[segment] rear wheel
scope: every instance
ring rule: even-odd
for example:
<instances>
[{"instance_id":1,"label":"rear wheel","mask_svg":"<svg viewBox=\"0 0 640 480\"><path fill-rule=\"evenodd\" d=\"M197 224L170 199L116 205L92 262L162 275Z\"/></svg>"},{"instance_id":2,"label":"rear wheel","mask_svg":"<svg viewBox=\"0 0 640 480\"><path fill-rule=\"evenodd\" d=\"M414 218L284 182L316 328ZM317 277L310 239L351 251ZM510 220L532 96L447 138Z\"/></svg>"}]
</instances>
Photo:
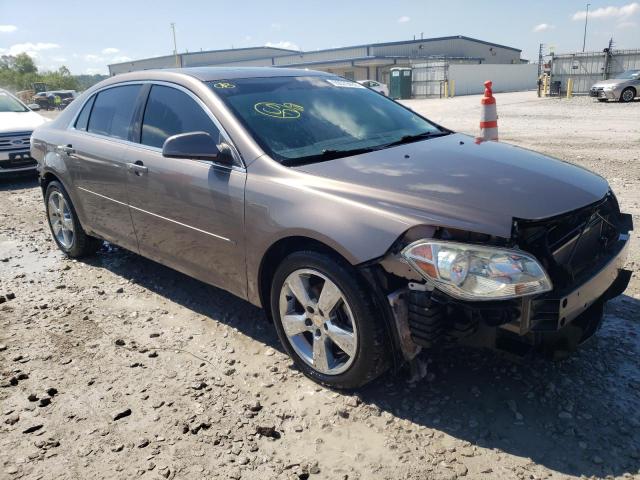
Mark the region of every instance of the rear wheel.
<instances>
[{"instance_id":1,"label":"rear wheel","mask_svg":"<svg viewBox=\"0 0 640 480\"><path fill-rule=\"evenodd\" d=\"M275 273L271 293L271 305L276 327L281 343L303 373L317 382L335 388L355 388L370 382L386 370L388 363L388 350L383 321L374 306L374 301L363 281L351 266L335 257L311 251L293 253L286 257Z\"/></svg>"},{"instance_id":2,"label":"rear wheel","mask_svg":"<svg viewBox=\"0 0 640 480\"><path fill-rule=\"evenodd\" d=\"M57 181L52 181L47 186L45 194L45 203L48 221L54 240L60 249L67 255L75 258L85 256L94 253L98 248L100 244L99 240L86 234L81 226L72 203L67 193L62 185Z\"/></svg>"},{"instance_id":3,"label":"rear wheel","mask_svg":"<svg viewBox=\"0 0 640 480\"><path fill-rule=\"evenodd\" d=\"M632 87L626 87L622 92L620 97L620 101L625 103L632 102L636 95L636 90Z\"/></svg>"}]
</instances>

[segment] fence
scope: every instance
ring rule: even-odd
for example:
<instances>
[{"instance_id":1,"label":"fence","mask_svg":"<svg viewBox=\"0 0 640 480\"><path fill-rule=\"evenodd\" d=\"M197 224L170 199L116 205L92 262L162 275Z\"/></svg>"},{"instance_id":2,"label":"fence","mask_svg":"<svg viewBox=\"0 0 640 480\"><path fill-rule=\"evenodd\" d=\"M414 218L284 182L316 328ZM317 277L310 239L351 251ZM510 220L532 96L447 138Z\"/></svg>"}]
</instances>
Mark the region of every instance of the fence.
<instances>
[{"instance_id":1,"label":"fence","mask_svg":"<svg viewBox=\"0 0 640 480\"><path fill-rule=\"evenodd\" d=\"M537 64L491 64L469 65L455 64L449 66L449 81L455 81L455 95L467 95L484 93L484 81L491 80L493 84L492 88L495 93L504 92L531 90L535 89L537 85Z\"/></svg>"},{"instance_id":2,"label":"fence","mask_svg":"<svg viewBox=\"0 0 640 480\"><path fill-rule=\"evenodd\" d=\"M478 94L484 91L483 82L492 79L495 92L519 91L532 89L536 89L537 71L537 64L481 64L477 61L469 60L434 59L426 62L412 63L412 97L444 96L444 83L449 81L450 86L452 79L455 83L455 95L461 95Z\"/></svg>"},{"instance_id":3,"label":"fence","mask_svg":"<svg viewBox=\"0 0 640 480\"><path fill-rule=\"evenodd\" d=\"M561 81L561 90L566 91L567 80L573 78L573 93L587 93L593 84L601 80L611 78L629 69L640 69L640 49L633 50L615 50L599 52L589 52L557 55L551 56L551 81Z\"/></svg>"}]
</instances>

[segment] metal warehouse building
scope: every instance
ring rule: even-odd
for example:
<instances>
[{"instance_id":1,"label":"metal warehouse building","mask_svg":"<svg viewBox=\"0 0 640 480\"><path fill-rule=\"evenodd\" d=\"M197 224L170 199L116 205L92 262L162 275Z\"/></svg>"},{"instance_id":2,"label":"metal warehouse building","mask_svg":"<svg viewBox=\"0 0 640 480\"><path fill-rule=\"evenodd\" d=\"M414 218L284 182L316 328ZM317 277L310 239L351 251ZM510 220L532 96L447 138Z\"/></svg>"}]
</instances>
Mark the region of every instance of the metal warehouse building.
<instances>
[{"instance_id":1,"label":"metal warehouse building","mask_svg":"<svg viewBox=\"0 0 640 480\"><path fill-rule=\"evenodd\" d=\"M260 47L194 52L144 59L109 65L109 71L111 75L140 70L164 68L207 66L265 66L306 68L330 72L353 80L374 79L388 84L389 69L393 67L408 66L435 60L450 60L455 63L490 64L521 64L520 49L462 36L451 36L436 38L371 44L306 52L269 47Z\"/></svg>"}]
</instances>

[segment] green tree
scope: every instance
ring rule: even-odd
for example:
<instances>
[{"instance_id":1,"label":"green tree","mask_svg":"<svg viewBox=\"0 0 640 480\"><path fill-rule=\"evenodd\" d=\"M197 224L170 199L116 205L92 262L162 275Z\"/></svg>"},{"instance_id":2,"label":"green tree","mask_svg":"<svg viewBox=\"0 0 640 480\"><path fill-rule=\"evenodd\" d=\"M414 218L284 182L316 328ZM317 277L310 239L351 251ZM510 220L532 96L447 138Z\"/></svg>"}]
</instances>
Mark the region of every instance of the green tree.
<instances>
[{"instance_id":1,"label":"green tree","mask_svg":"<svg viewBox=\"0 0 640 480\"><path fill-rule=\"evenodd\" d=\"M14 65L14 69L20 74L28 74L37 73L37 68L34 61L27 53L21 53L15 56Z\"/></svg>"}]
</instances>

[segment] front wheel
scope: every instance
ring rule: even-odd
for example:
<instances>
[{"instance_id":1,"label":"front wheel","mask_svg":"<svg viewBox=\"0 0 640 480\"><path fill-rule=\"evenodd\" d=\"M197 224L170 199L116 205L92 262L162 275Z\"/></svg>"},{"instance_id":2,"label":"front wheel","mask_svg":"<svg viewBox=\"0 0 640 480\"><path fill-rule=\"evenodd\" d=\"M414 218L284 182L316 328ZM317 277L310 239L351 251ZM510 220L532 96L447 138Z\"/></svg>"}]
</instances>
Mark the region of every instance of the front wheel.
<instances>
[{"instance_id":1,"label":"front wheel","mask_svg":"<svg viewBox=\"0 0 640 480\"><path fill-rule=\"evenodd\" d=\"M357 388L373 380L387 369L389 361L388 347L383 321L375 307L371 293L352 266L335 257L312 251L291 253L279 266L274 276L271 293L271 305L277 333L284 347L303 373L316 382L335 388Z\"/></svg>"},{"instance_id":2,"label":"front wheel","mask_svg":"<svg viewBox=\"0 0 640 480\"><path fill-rule=\"evenodd\" d=\"M626 103L631 102L635 98L636 94L635 90L631 87L626 87L622 92L620 97L620 101Z\"/></svg>"},{"instance_id":3,"label":"front wheel","mask_svg":"<svg viewBox=\"0 0 640 480\"><path fill-rule=\"evenodd\" d=\"M100 244L99 240L86 234L79 221L76 212L68 195L63 186L57 181L52 181L47 186L45 194L45 203L48 221L54 240L59 248L67 255L74 258L82 257L90 254L95 253Z\"/></svg>"}]
</instances>

